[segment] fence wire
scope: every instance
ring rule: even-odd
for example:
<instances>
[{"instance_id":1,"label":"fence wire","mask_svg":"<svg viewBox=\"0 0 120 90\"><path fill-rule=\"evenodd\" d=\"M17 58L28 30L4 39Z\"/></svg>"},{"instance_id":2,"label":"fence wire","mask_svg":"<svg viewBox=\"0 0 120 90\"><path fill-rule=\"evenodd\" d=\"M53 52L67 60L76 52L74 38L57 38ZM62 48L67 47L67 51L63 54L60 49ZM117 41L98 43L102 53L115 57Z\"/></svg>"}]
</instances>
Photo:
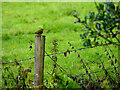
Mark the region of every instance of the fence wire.
<instances>
[{"instance_id":1,"label":"fence wire","mask_svg":"<svg viewBox=\"0 0 120 90\"><path fill-rule=\"evenodd\" d=\"M59 68L60 68L69 75L66 70L65 70L58 64L50 57L50 55L59 54L63 54L67 51L64 52L56 53L49 54L45 51L45 52L47 55L44 56L49 56L51 60L53 60ZM77 49L71 50L69 51L71 52L79 50L93 48L98 46L94 46L92 47L81 48ZM23 61L30 60L34 58L35 58L35 56L33 57L28 58L21 60L17 60L17 61ZM16 62L16 60L15 61L8 62L2 63L0 63L1 64L5 64L12 63ZM111 43L107 43L99 45L100 46L109 45ZM91 72L88 74L100 72L104 70L98 70L100 71ZM113 69L113 67L111 68L106 69L106 70ZM117 68L120 67L120 66L115 67ZM85 75L84 73L83 75ZM71 75L70 74L70 76L71 76Z\"/></svg>"},{"instance_id":2,"label":"fence wire","mask_svg":"<svg viewBox=\"0 0 120 90\"><path fill-rule=\"evenodd\" d=\"M93 48L100 46L110 45L112 43L107 43L103 44L101 43L100 45L96 46L89 47L76 49L70 50L70 52L73 52L74 51L86 49ZM47 56L58 54L64 54L66 51L63 52L55 53L44 55ZM35 58L35 56L33 57L28 58L21 60L16 60L18 61L22 61L29 60ZM0 64L4 64L13 63L16 61L12 61L10 62L0 63ZM116 42L115 41L115 43L116 43Z\"/></svg>"},{"instance_id":3,"label":"fence wire","mask_svg":"<svg viewBox=\"0 0 120 90\"><path fill-rule=\"evenodd\" d=\"M70 52L81 50L85 49L94 48L100 46L110 45L112 43L107 43L103 44L101 43L100 45L94 46L89 47L81 48L70 50ZM50 55L59 54L63 54L67 51L63 52L57 53L48 54ZM115 43L116 43L116 42L115 41Z\"/></svg>"},{"instance_id":4,"label":"fence wire","mask_svg":"<svg viewBox=\"0 0 120 90\"><path fill-rule=\"evenodd\" d=\"M56 62L55 62L56 61L52 59L49 54L45 51L45 54L46 52L47 56L49 56L49 58L53 61L54 61L57 66L65 72L68 76L72 77L67 71Z\"/></svg>"},{"instance_id":5,"label":"fence wire","mask_svg":"<svg viewBox=\"0 0 120 90\"><path fill-rule=\"evenodd\" d=\"M91 71L90 73L87 74L91 74L101 72L105 70L111 70L115 68L119 68L120 66L115 66L117 67L113 67L102 70L95 71ZM61 66L56 63L58 67L59 67L70 77L74 77L72 76L69 74L68 74L66 70L61 67ZM13 79L15 78L11 78L3 77L9 79ZM82 73L82 75L86 75L86 73Z\"/></svg>"},{"instance_id":6,"label":"fence wire","mask_svg":"<svg viewBox=\"0 0 120 90\"><path fill-rule=\"evenodd\" d=\"M97 70L99 71L92 71L89 73L87 74L99 73L97 72L102 72L103 70ZM115 68L119 68L120 66L115 66L117 67L113 67L105 69L104 70L110 70L111 70ZM82 74L85 75L86 75L86 73Z\"/></svg>"},{"instance_id":7,"label":"fence wire","mask_svg":"<svg viewBox=\"0 0 120 90\"><path fill-rule=\"evenodd\" d=\"M51 60L54 61L56 64L60 69L63 70L69 77L73 78L73 76L69 74L64 68L59 65L58 63L55 62L50 55L54 55L54 54L62 54L66 52L60 52L60 53L52 53L52 54L49 54L46 51L45 52L47 55L44 56L48 56ZM119 68L120 66L114 66L115 67L108 68L103 70L98 70L98 71L91 71L88 74L98 73L98 72L101 72L105 70L111 70L115 68ZM94 47L80 48L78 49L71 50L71 53L72 51L82 50L83 49L93 48L96 47L95 45ZM25 61L25 60L29 60L35 58L35 57L27 58L27 59L23 59L23 60L17 60L17 61ZM2 64L8 64L8 63L12 63L16 61L12 61L12 62L6 62L6 63L2 63ZM82 73L82 75L86 75L86 73ZM104 44L104 45L109 45L109 44ZM12 79L12 78L8 78L8 79ZM103 46L103 44L101 46ZM0 64L1 64L1 63Z\"/></svg>"},{"instance_id":8,"label":"fence wire","mask_svg":"<svg viewBox=\"0 0 120 90\"><path fill-rule=\"evenodd\" d=\"M22 60L17 60L9 62L1 63L0 64L4 64L13 63L17 61L17 62L20 61L30 60L36 57L29 57L31 58L22 59L24 60L20 59Z\"/></svg>"}]
</instances>

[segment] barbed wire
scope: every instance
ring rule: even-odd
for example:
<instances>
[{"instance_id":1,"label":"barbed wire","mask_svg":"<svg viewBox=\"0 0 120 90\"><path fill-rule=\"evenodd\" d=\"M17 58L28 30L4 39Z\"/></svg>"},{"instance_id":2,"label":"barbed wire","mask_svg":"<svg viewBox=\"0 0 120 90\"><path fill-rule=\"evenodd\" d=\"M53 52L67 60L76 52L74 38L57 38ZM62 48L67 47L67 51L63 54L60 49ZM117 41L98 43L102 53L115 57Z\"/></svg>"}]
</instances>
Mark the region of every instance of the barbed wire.
<instances>
[{"instance_id":1,"label":"barbed wire","mask_svg":"<svg viewBox=\"0 0 120 90\"><path fill-rule=\"evenodd\" d=\"M116 66L102 70L94 71L90 71L92 72L85 74L87 73L82 73L78 75L82 75L83 78L83 75L89 75L89 78L91 78L91 74L97 73L100 72L105 71L109 72L106 70L111 70L115 68L119 68L120 66L119 66L114 67ZM97 80L94 78L92 78L92 80L99 81L98 75L97 77L98 79ZM115 76L118 77L120 80L119 73L115 73L119 75ZM103 77L103 80L107 79L106 78L106 77L107 76ZM81 78L78 79L83 81L83 79Z\"/></svg>"},{"instance_id":2,"label":"barbed wire","mask_svg":"<svg viewBox=\"0 0 120 90\"><path fill-rule=\"evenodd\" d=\"M119 68L120 66L115 66L117 67L113 67L102 70L94 71L92 71L89 73L88 74L96 73L101 72L105 70L110 70L115 68ZM86 73L82 74L85 75L86 75Z\"/></svg>"},{"instance_id":3,"label":"barbed wire","mask_svg":"<svg viewBox=\"0 0 120 90\"><path fill-rule=\"evenodd\" d=\"M94 48L100 46L110 45L112 43L104 43L106 44L102 44L95 46L89 47L76 49L72 50L68 50L71 52L84 49ZM18 61L31 60L29 59L35 58L35 56L33 57L28 58L21 60L16 60ZM64 54L66 51L62 52L56 53L49 54L49 55L60 54ZM10 62L0 63L0 64L4 64L13 63L16 61L12 61ZM48 55L44 55L47 56L48 56ZM117 43L116 41L115 43Z\"/></svg>"},{"instance_id":4,"label":"barbed wire","mask_svg":"<svg viewBox=\"0 0 120 90\"><path fill-rule=\"evenodd\" d=\"M50 56L51 55L46 52L46 51L44 52L48 55L45 56L49 56L51 60L55 62L57 66L65 72L69 77L73 77L73 76L69 74L66 70L53 60ZM91 72L87 74L89 74L101 72L105 70L111 70L115 68L119 68L120 66L118 66L114 67L116 66L102 70L94 71L89 71ZM24 59L25 60L29 60L33 58L36 58L34 57L30 57L32 58ZM81 74L84 75L86 75L86 73ZM14 60L13 62L9 62L11 63L15 62ZM21 61L23 60L19 60L17 61Z\"/></svg>"},{"instance_id":5,"label":"barbed wire","mask_svg":"<svg viewBox=\"0 0 120 90\"><path fill-rule=\"evenodd\" d=\"M101 70L95 71L91 71L87 74L89 75L90 74L101 72L106 70L110 70L115 69L120 67L120 66L115 66L113 67L105 69L105 67L103 71L103 69ZM45 52L56 64L56 65L62 69L68 76L69 77L73 79L75 78L71 75L69 74L68 74L66 70L64 69L62 68L64 67L62 67L55 62L50 56L47 52ZM81 74L84 75L86 75L86 73Z\"/></svg>"},{"instance_id":6,"label":"barbed wire","mask_svg":"<svg viewBox=\"0 0 120 90\"><path fill-rule=\"evenodd\" d=\"M56 61L51 58L49 54L45 51L45 52L47 55L47 57L48 55L50 59L55 62L55 64L67 74L67 75L72 77L64 68L59 65Z\"/></svg>"},{"instance_id":7,"label":"barbed wire","mask_svg":"<svg viewBox=\"0 0 120 90\"><path fill-rule=\"evenodd\" d=\"M113 44L111 43L104 43L106 44L102 44L95 46L88 47L82 48L72 50L68 50L71 52L79 50L87 49L91 48L95 48L95 47L108 45ZM48 55L60 54L63 54L67 51L64 52L54 53ZM117 43L116 41L115 43ZM47 56L46 54L45 56Z\"/></svg>"},{"instance_id":8,"label":"barbed wire","mask_svg":"<svg viewBox=\"0 0 120 90\"><path fill-rule=\"evenodd\" d=\"M1 63L0 64L4 64L13 63L17 61L17 62L20 61L30 60L36 57L29 57L31 58L22 59L24 60L20 59L22 60L17 60L9 62Z\"/></svg>"},{"instance_id":9,"label":"barbed wire","mask_svg":"<svg viewBox=\"0 0 120 90\"><path fill-rule=\"evenodd\" d=\"M115 68L119 68L120 66L115 66L117 67L113 67L102 70L95 71L91 71L90 73L87 74L91 74L101 72L105 70L111 70ZM9 79L13 79L15 78L11 78L3 77ZM84 75L86 75L86 73L81 74ZM65 71L65 70L64 69L64 71Z\"/></svg>"}]
</instances>

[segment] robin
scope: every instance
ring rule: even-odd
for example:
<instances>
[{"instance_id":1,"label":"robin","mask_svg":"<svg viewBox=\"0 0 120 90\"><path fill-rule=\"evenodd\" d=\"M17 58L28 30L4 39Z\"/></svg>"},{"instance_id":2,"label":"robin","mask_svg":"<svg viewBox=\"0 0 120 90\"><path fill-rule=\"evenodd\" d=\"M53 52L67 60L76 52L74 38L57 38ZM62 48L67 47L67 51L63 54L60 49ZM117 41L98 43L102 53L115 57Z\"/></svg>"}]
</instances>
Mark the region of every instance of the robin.
<instances>
[{"instance_id":1,"label":"robin","mask_svg":"<svg viewBox=\"0 0 120 90\"><path fill-rule=\"evenodd\" d=\"M42 29L36 32L34 33L40 35L42 34L44 29Z\"/></svg>"}]
</instances>

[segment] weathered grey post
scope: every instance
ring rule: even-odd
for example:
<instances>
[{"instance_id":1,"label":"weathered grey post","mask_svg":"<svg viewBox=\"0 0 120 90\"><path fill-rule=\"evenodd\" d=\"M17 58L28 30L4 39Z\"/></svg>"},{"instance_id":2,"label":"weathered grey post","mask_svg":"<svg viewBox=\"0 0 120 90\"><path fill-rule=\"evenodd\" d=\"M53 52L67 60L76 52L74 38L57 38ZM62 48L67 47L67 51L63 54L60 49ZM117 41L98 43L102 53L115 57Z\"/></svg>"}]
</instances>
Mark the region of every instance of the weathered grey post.
<instances>
[{"instance_id":1,"label":"weathered grey post","mask_svg":"<svg viewBox=\"0 0 120 90\"><path fill-rule=\"evenodd\" d=\"M44 58L45 44L45 36L44 36L39 35L35 36L35 56L34 69L34 87L37 87L37 85L40 89L43 85L43 81L44 69Z\"/></svg>"}]
</instances>

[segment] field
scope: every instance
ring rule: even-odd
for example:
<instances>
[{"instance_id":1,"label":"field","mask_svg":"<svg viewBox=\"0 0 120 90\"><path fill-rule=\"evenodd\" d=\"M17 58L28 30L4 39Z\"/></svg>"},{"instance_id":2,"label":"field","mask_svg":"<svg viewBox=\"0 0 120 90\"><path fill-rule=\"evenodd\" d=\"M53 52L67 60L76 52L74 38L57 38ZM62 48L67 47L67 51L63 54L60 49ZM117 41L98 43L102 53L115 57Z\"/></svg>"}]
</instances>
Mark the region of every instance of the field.
<instances>
[{"instance_id":1,"label":"field","mask_svg":"<svg viewBox=\"0 0 120 90\"><path fill-rule=\"evenodd\" d=\"M35 34L34 33L41 28L45 28L46 29L43 34L44 36L45 34L45 51L49 54L53 53L52 48L53 50L53 40L56 40L58 44L57 47L58 51L56 52L64 52L68 50L66 49L72 50L68 43L69 41L74 48L74 49L78 49L84 47L82 44L83 44L83 40L80 38L80 34L83 33L82 27L83 29L83 25L79 23L75 24L74 21L77 19L73 17L74 11L74 10L78 11L78 13L81 19L83 19L86 14L87 16L89 12L93 11L97 11L94 3L86 3L78 2L70 3L66 3L58 2L60 3L50 2L36 2L38 3L32 2L25 2L27 3L19 2L5 2L3 3L2 4L2 52L3 50L2 59L2 63L14 61L15 59L18 60L34 57L35 38ZM57 63L65 69L69 74L73 75L74 76L79 74L77 73L85 73L85 69L82 69L82 64L80 63L80 59L77 57L79 53L81 57L92 69L90 70L92 71L96 71L100 70L96 63L99 62L98 59L96 52L97 53L103 54L102 61L104 61L105 67L106 68L110 68L111 66L111 62L112 61L108 60L108 57L104 51L106 47L98 47L94 48L82 50L78 50L75 54L75 52L72 52L65 57L64 54L61 54L57 55L58 61L57 59ZM53 68L53 63L48 56L45 56L44 77L46 79L47 79L49 75L47 72L51 73ZM21 61L20 63L23 65L24 69L29 69L27 68L32 67L32 71L30 74L32 80L34 80L34 59L30 59L32 60ZM11 67L12 69L11 71L15 72L17 68L16 67L14 63L12 63L8 64L2 65L2 67ZM112 45L108 46L111 48L117 59L118 56L118 50L117 46L116 48ZM30 51L29 46L31 45L30 42L32 43L32 48ZM97 75L102 77L103 73L99 73L99 75ZM91 63L94 61L95 63Z\"/></svg>"}]
</instances>

